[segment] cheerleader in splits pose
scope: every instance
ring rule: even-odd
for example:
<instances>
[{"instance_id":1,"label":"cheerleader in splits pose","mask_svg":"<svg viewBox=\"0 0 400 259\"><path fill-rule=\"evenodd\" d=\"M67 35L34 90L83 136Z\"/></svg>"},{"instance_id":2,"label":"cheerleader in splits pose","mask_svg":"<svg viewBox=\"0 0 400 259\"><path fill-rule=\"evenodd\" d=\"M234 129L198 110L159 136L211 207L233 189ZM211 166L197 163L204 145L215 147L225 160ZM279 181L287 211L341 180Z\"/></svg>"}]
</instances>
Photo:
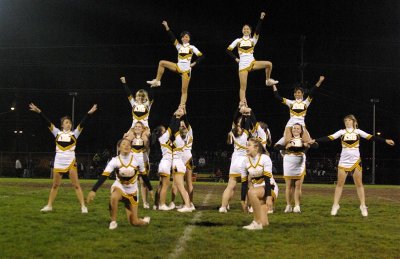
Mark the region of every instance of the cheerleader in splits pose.
<instances>
[{"instance_id":1,"label":"cheerleader in splits pose","mask_svg":"<svg viewBox=\"0 0 400 259\"><path fill-rule=\"evenodd\" d=\"M306 171L306 157L305 153L310 147L314 148L318 147L316 143L311 145L304 142L302 138L303 134L303 128L300 124L296 123L291 127L290 140L285 146L284 143L284 138L282 138L276 143L275 148L278 150L284 150L283 160L283 164L284 176L286 186L285 195L287 204L284 212L287 213L292 212L297 213L301 213L300 205L300 201L302 190L302 185ZM293 209L292 204L293 199L295 204Z\"/></svg>"},{"instance_id":2,"label":"cheerleader in splits pose","mask_svg":"<svg viewBox=\"0 0 400 259\"><path fill-rule=\"evenodd\" d=\"M169 210L173 209L166 205L166 196L170 180L171 169L172 169L174 182L184 201L185 206L177 210L180 212L192 212L189 195L184 186L184 175L186 171L186 168L179 154L181 147L176 147L176 136L179 129L179 124L181 116L184 114L183 109L179 108L174 114L167 130L164 126L160 126L155 129L153 134L153 144L157 138L160 143L162 154L162 158L159 165L159 173L161 180L161 185L159 193L159 200L155 199L159 210Z\"/></svg>"},{"instance_id":3,"label":"cheerleader in splits pose","mask_svg":"<svg viewBox=\"0 0 400 259\"><path fill-rule=\"evenodd\" d=\"M247 126L250 124L245 123L245 118L240 112L241 107L236 110L234 117L232 128L228 135L227 144L234 144L234 151L231 158L231 162L229 174L229 179L228 184L223 194L221 207L219 209L219 213L226 213L229 201L233 196L235 187L238 180L242 181L242 190L246 190L246 191L242 191L241 202L243 211L247 211L246 200L247 185L243 184L246 180L246 175L245 168L243 162L246 158L247 145L247 141L250 136Z\"/></svg>"},{"instance_id":4,"label":"cheerleader in splits pose","mask_svg":"<svg viewBox=\"0 0 400 259\"><path fill-rule=\"evenodd\" d=\"M272 199L270 179L272 178L272 163L270 157L264 153L265 151L261 141L257 139L252 138L248 140L247 149L247 156L243 163L246 169L247 177L245 184L247 184L247 179L249 185L248 196L250 203L253 209L254 219L251 224L243 227L244 229L253 230L258 230L263 229L263 226L269 226L267 210L273 210L269 207L272 205ZM267 209L263 208L267 205Z\"/></svg>"},{"instance_id":5,"label":"cheerleader in splits pose","mask_svg":"<svg viewBox=\"0 0 400 259\"><path fill-rule=\"evenodd\" d=\"M269 61L256 61L253 55L255 46L258 40L262 22L265 16L263 11L258 22L253 37L251 34L252 30L250 25L245 24L242 29L243 37L235 40L228 46L227 52L239 65L240 95L240 101L246 101L246 93L248 73L255 70L265 69L266 77L266 85L273 85L279 82L270 78L271 73L272 69L272 63ZM231 52L236 46L238 49L239 58Z\"/></svg>"},{"instance_id":6,"label":"cheerleader in splits pose","mask_svg":"<svg viewBox=\"0 0 400 259\"><path fill-rule=\"evenodd\" d=\"M339 203L345 181L348 174L352 175L357 189L357 193L360 201L360 208L362 216L366 217L368 214L367 206L365 204L365 194L362 179L362 171L360 154L359 149L360 138L366 138L364 139L385 143L392 146L395 144L393 140L389 139L384 139L378 136L373 136L359 129L358 126L357 120L354 115L347 115L344 119L345 129L340 130L331 135L313 140L309 143L319 142L318 143L330 141L334 140L340 137L341 139L342 150L338 166L338 177L331 214L333 216L337 215L339 208L340 208Z\"/></svg>"},{"instance_id":7,"label":"cheerleader in splits pose","mask_svg":"<svg viewBox=\"0 0 400 259\"><path fill-rule=\"evenodd\" d=\"M182 91L181 96L180 107L184 109L186 104L189 84L191 76L191 70L194 66L199 64L204 57L202 53L193 45L190 44L190 40L191 36L188 31L183 31L180 35L182 43L179 43L174 34L170 29L167 22L163 21L162 23L169 35L172 41L178 52L178 62L174 63L169 61L163 60L160 61L159 64L156 78L150 81L146 82L153 87L161 86L161 79L166 68L171 71L180 74L182 78ZM193 53L198 57L195 62L191 63Z\"/></svg>"},{"instance_id":8,"label":"cheerleader in splits pose","mask_svg":"<svg viewBox=\"0 0 400 259\"><path fill-rule=\"evenodd\" d=\"M241 110L243 114L248 114L249 118L248 121L250 124L249 129L250 127L251 137L256 139L260 141L262 145L265 150L265 154L269 156L267 150L267 146L270 147L272 143L272 140L271 136L270 131L266 123L261 121L257 121L256 117L252 109L246 106L242 106ZM268 206L268 213L273 213L276 201L278 196L279 190L278 186L273 177L270 178L272 201L272 205ZM252 213L252 208L248 210Z\"/></svg>"},{"instance_id":9,"label":"cheerleader in splits pose","mask_svg":"<svg viewBox=\"0 0 400 259\"><path fill-rule=\"evenodd\" d=\"M140 173L139 178L141 186L141 191L143 204L143 208L147 209L151 208L147 200L147 193L149 192L152 199L154 199L153 189L150 181L148 175L150 171L149 164L149 153L148 155L149 148L149 144L147 138L143 138L143 133L145 129L144 124L140 121L138 121L133 128L131 128L123 137L131 141L132 148L132 152L136 161L143 167L145 168L145 171Z\"/></svg>"},{"instance_id":10,"label":"cheerleader in splits pose","mask_svg":"<svg viewBox=\"0 0 400 259\"><path fill-rule=\"evenodd\" d=\"M103 184L115 169L116 175L116 179L111 187L110 210L111 221L109 227L110 230L117 228L118 224L116 223L118 208L118 202L121 201L124 203L128 219L131 224L137 226L147 225L150 221L150 217L145 217L142 219L138 218L138 187L137 180L139 174L144 172L146 168L135 160L133 153L131 151L131 141L127 139L122 139L117 142L118 154L115 158L114 156L107 165L103 173L92 189L88 194L87 201L89 203L95 198L97 189Z\"/></svg>"},{"instance_id":11,"label":"cheerleader in splits pose","mask_svg":"<svg viewBox=\"0 0 400 259\"><path fill-rule=\"evenodd\" d=\"M291 137L291 129L294 124L299 124L303 127L302 131L304 132L303 137L302 136L304 142L308 142L311 140L310 135L306 128L305 123L305 118L307 110L313 98L313 94L316 89L320 87L325 78L324 76L320 76L319 81L315 85L310 91L308 96L304 101L304 89L300 87L296 87L294 90L294 94L295 100L291 100L284 98L280 96L277 89L275 85L272 86L274 93L274 97L289 107L290 114L290 118L285 128L284 135L285 145L290 141Z\"/></svg>"},{"instance_id":12,"label":"cheerleader in splits pose","mask_svg":"<svg viewBox=\"0 0 400 259\"><path fill-rule=\"evenodd\" d=\"M193 194L192 171L192 154L191 149L192 151L193 137L193 131L191 126L188 121L186 114L181 117L180 124L179 133L176 137L175 144L176 142L176 148L181 148L181 151L179 151L182 161L186 167L185 179L186 185L186 189L189 195L190 202L192 210L195 210L195 207L193 203ZM174 201L178 190L174 181L172 188L172 200L169 206L171 208L175 207Z\"/></svg>"},{"instance_id":13,"label":"cheerleader in splits pose","mask_svg":"<svg viewBox=\"0 0 400 259\"><path fill-rule=\"evenodd\" d=\"M31 111L38 113L45 122L52 133L55 137L56 147L56 155L54 160L53 177L53 183L48 200L48 204L41 209L42 212L52 211L54 201L57 195L59 187L61 183L63 173L68 173L81 206L81 213L88 213L88 209L85 205L84 198L81 187L78 180L77 168L75 154L75 150L77 142L77 139L81 133L87 119L89 115L93 114L98 109L96 104L89 110L87 114L78 125L76 129L72 131L72 120L67 116L61 118L61 130L55 127L55 126L43 113L35 104L31 103L29 106Z\"/></svg>"},{"instance_id":14,"label":"cheerleader in splits pose","mask_svg":"<svg viewBox=\"0 0 400 259\"><path fill-rule=\"evenodd\" d=\"M147 142L149 141L150 132L148 120L150 112L150 110L154 100L154 95L152 87L147 91L143 89L137 91L134 99L131 91L126 83L125 77L121 77L120 80L123 85L127 95L130 103L132 107L132 114L133 120L131 128L135 127L136 122L141 122L144 126L144 130L142 136L143 140Z\"/></svg>"}]
</instances>

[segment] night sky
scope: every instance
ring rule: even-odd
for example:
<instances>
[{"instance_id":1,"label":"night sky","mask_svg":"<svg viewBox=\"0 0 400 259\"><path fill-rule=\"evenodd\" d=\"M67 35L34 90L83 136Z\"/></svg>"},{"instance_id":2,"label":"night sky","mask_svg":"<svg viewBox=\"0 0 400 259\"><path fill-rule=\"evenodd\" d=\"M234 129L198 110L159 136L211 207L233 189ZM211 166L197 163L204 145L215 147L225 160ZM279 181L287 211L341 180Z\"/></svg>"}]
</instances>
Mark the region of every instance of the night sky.
<instances>
[{"instance_id":1,"label":"night sky","mask_svg":"<svg viewBox=\"0 0 400 259\"><path fill-rule=\"evenodd\" d=\"M148 87L144 81L155 78L158 61L162 59L177 62L177 52L160 22L167 20L171 29L177 35L185 29L192 33L191 41L205 56L205 60L193 69L187 106L188 114L195 136L194 151L230 149L225 143L227 133L230 129L233 113L238 104L239 83L236 63L224 52L227 47L234 39L241 37L241 27L247 22L255 27L262 10L267 13L254 54L256 60L270 60L273 64L272 78L279 80L278 89L283 97L293 98L293 86L300 82L300 36L305 35L304 59L307 64L303 75L310 88L322 74L326 79L311 105L305 120L312 137L325 136L343 128L343 116L354 113L362 130L372 133L372 109L371 98L380 98L376 114L376 127L383 137L392 138L398 143L394 148L377 144L378 158L399 158L400 111L400 1L235 1L21 1L1 0L0 5L0 151L54 151L53 137L37 115L28 110L29 101L36 103L57 126L62 115L71 115L72 99L68 93L77 92L75 117L77 123L95 102L99 107L79 139L77 152L94 152L112 147L132 123L130 106L119 80L119 76L125 76L132 90ZM262 70L249 73L247 99L258 119L268 122L275 142L281 137L289 115L288 109L273 98L272 89L265 86L265 74ZM176 74L166 71L160 88L156 88L156 98L150 116L150 125L167 124L180 99L181 78ZM322 146L321 152L335 152L341 148L338 143ZM371 150L371 144L363 142L363 149L367 155ZM18 105L16 111L7 113L14 102ZM14 130L22 130L24 134L14 134Z\"/></svg>"}]
</instances>

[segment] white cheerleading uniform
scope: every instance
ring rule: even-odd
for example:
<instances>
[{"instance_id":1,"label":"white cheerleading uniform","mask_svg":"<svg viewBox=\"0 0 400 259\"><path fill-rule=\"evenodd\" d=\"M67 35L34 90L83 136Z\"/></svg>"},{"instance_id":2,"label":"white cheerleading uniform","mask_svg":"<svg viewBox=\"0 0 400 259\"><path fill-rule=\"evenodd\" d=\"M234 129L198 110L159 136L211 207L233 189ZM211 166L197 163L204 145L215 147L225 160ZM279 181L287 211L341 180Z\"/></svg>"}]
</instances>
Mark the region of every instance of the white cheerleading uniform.
<instances>
[{"instance_id":1,"label":"white cheerleading uniform","mask_svg":"<svg viewBox=\"0 0 400 259\"><path fill-rule=\"evenodd\" d=\"M192 151L191 153L193 142L193 131L191 127L189 126L188 132L185 139L184 138L185 145L183 148L182 156L182 160L185 165L187 169L192 169Z\"/></svg>"},{"instance_id":2,"label":"white cheerleading uniform","mask_svg":"<svg viewBox=\"0 0 400 259\"><path fill-rule=\"evenodd\" d=\"M159 164L159 166L158 171L160 176L169 176L171 173L173 154L172 144L170 140L171 133L171 129L169 127L159 139L161 149L162 153L162 158Z\"/></svg>"},{"instance_id":3,"label":"white cheerleading uniform","mask_svg":"<svg viewBox=\"0 0 400 259\"><path fill-rule=\"evenodd\" d=\"M286 127L291 127L295 124L297 123L303 126L305 126L305 118L307 110L312 100L312 97L308 97L304 100L290 100L285 98L281 98L284 100L281 102L289 107L290 114L290 118L287 124L286 123Z\"/></svg>"},{"instance_id":4,"label":"white cheerleading uniform","mask_svg":"<svg viewBox=\"0 0 400 259\"><path fill-rule=\"evenodd\" d=\"M296 151L285 150L283 157L283 164L284 178L287 179L300 179L305 176L306 172L306 156L304 152L305 151L301 151L295 152ZM303 143L301 138L293 138L292 137L291 142L293 142L295 146L299 148L303 147ZM284 145L284 138L282 138L275 144Z\"/></svg>"},{"instance_id":5,"label":"white cheerleading uniform","mask_svg":"<svg viewBox=\"0 0 400 259\"><path fill-rule=\"evenodd\" d=\"M349 128L351 129L344 129L340 130L333 134L328 136L329 140L334 140L340 137L341 139L342 150L339 161L338 168L343 170L347 172L350 172L357 168L361 173L362 169L359 149L360 137L364 138L368 140L373 136L359 129L355 129Z\"/></svg>"},{"instance_id":6,"label":"white cheerleading uniform","mask_svg":"<svg viewBox=\"0 0 400 259\"><path fill-rule=\"evenodd\" d=\"M67 131L61 130L55 127L53 123L49 128L52 133L55 137L56 149L56 153L54 163L54 168L53 172L58 173L67 173L71 169L76 169L76 164L75 151L77 140L82 130L83 129L79 126L73 131Z\"/></svg>"},{"instance_id":7,"label":"white cheerleading uniform","mask_svg":"<svg viewBox=\"0 0 400 259\"><path fill-rule=\"evenodd\" d=\"M133 120L131 128L133 128L137 122L142 122L145 127L149 128L148 117L149 119L150 110L153 103L153 101L147 101L144 103L139 103L130 95L128 98L130 103L132 107L132 116Z\"/></svg>"},{"instance_id":8,"label":"white cheerleading uniform","mask_svg":"<svg viewBox=\"0 0 400 259\"><path fill-rule=\"evenodd\" d=\"M121 190L123 197L128 199L132 204L137 206L138 202L138 183L137 181L139 173L145 172L145 168L136 161L132 152L129 155L125 156L120 155L112 158L106 167L102 175L108 177L116 168L116 178L115 182L111 185L111 193L116 189Z\"/></svg>"},{"instance_id":9,"label":"white cheerleading uniform","mask_svg":"<svg viewBox=\"0 0 400 259\"><path fill-rule=\"evenodd\" d=\"M271 141L271 134L269 129L267 129L267 133L257 122L256 124L252 131L251 130L251 135L252 137L260 140L264 148L266 149L267 145L270 145Z\"/></svg>"},{"instance_id":10,"label":"white cheerleading uniform","mask_svg":"<svg viewBox=\"0 0 400 259\"><path fill-rule=\"evenodd\" d=\"M246 71L251 71L254 65L255 61L253 54L254 52L254 48L258 40L258 35L255 34L254 37L244 36L241 38L236 39L229 45L228 50L231 51L236 47L238 48L239 60L239 71L248 70Z\"/></svg>"},{"instance_id":11,"label":"white cheerleading uniform","mask_svg":"<svg viewBox=\"0 0 400 259\"><path fill-rule=\"evenodd\" d=\"M175 135L175 139L173 142L173 159L172 166L175 174L185 174L186 172L186 167L184 162L183 161L183 152L186 144L185 142L180 135L178 130Z\"/></svg>"},{"instance_id":12,"label":"white cheerleading uniform","mask_svg":"<svg viewBox=\"0 0 400 259\"><path fill-rule=\"evenodd\" d=\"M258 187L265 186L265 182L264 177L265 176L272 178L272 162L269 156L264 154L260 154L253 158L249 156L246 157L246 158L243 162L245 168L248 175L248 179L252 184L254 188Z\"/></svg>"},{"instance_id":13,"label":"white cheerleading uniform","mask_svg":"<svg viewBox=\"0 0 400 259\"><path fill-rule=\"evenodd\" d=\"M145 146L144 147L144 142L142 138L140 136L139 138L135 136L131 142L132 146L132 148L131 150L133 155L135 159L138 163L141 166L145 168L145 170L142 174L146 175L148 174L150 170L149 165L149 156Z\"/></svg>"},{"instance_id":14,"label":"white cheerleading uniform","mask_svg":"<svg viewBox=\"0 0 400 259\"><path fill-rule=\"evenodd\" d=\"M202 56L203 55L195 46L188 43L186 43L182 44L177 41L179 40L175 40L174 44L178 52L178 61L176 65L176 68L178 73L183 75L184 74L188 75L190 78L191 66L191 61L193 54L193 53L198 57Z\"/></svg>"},{"instance_id":15,"label":"white cheerleading uniform","mask_svg":"<svg viewBox=\"0 0 400 259\"><path fill-rule=\"evenodd\" d=\"M249 133L247 130L243 130L243 132L240 136L236 137L231 133L230 132L231 136L234 146L234 151L231 158L231 162L229 174L230 177L240 177L241 181L245 181L247 176L246 173L246 169L244 165L244 162L247 158L247 142L249 137Z\"/></svg>"}]
</instances>

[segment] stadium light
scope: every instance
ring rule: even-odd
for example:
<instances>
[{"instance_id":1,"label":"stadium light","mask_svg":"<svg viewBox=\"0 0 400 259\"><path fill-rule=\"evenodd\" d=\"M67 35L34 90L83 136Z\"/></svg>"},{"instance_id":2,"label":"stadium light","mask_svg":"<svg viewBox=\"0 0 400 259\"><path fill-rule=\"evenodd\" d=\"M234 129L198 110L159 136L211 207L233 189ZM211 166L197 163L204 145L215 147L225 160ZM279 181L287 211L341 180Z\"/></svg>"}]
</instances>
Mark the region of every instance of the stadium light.
<instances>
[{"instance_id":1,"label":"stadium light","mask_svg":"<svg viewBox=\"0 0 400 259\"><path fill-rule=\"evenodd\" d=\"M380 136L381 134L381 132L377 132L377 135Z\"/></svg>"},{"instance_id":2,"label":"stadium light","mask_svg":"<svg viewBox=\"0 0 400 259\"><path fill-rule=\"evenodd\" d=\"M372 175L371 184L375 184L375 171L376 167L375 160L375 141L373 141L372 146ZM380 100L375 98L372 99L370 99L371 104L372 102L373 108L373 136L375 136L376 132L375 125L376 127L376 109L375 107L377 102L378 104Z\"/></svg>"}]
</instances>

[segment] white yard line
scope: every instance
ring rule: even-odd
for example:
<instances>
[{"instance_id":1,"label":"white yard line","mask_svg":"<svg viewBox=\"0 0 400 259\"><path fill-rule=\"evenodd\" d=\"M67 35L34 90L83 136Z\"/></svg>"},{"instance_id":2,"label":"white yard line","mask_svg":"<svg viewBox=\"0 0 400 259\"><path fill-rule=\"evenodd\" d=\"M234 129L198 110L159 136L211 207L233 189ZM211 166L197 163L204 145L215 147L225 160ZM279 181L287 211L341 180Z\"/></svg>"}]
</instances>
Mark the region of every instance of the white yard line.
<instances>
[{"instance_id":1,"label":"white yard line","mask_svg":"<svg viewBox=\"0 0 400 259\"><path fill-rule=\"evenodd\" d=\"M191 234L195 227L194 223L200 219L202 215L202 211L198 211L200 212L196 212L194 216L190 222L190 225L185 228L183 235L178 241L176 246L174 250L169 256L169 258L179 258L179 257L185 250L185 246L187 242L191 237ZM206 205L208 202L211 196L212 192L211 192L207 194L202 202L202 205Z\"/></svg>"}]
</instances>

